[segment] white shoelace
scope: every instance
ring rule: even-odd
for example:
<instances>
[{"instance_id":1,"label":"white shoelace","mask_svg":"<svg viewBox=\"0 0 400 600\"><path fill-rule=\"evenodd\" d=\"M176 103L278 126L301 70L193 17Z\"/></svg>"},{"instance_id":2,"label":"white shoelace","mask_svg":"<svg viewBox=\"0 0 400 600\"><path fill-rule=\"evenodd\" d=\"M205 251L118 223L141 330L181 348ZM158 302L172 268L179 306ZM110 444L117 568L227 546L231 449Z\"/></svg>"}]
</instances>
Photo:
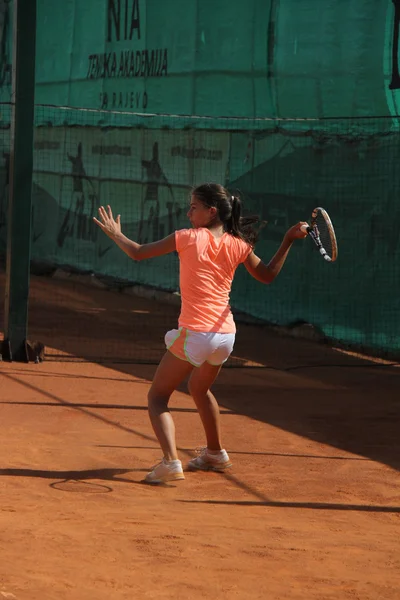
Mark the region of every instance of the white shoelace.
<instances>
[{"instance_id":1,"label":"white shoelace","mask_svg":"<svg viewBox=\"0 0 400 600\"><path fill-rule=\"evenodd\" d=\"M195 451L196 455L200 455L198 456L205 455L207 452L207 447L205 446L201 446L203 447L196 447L194 451Z\"/></svg>"}]
</instances>

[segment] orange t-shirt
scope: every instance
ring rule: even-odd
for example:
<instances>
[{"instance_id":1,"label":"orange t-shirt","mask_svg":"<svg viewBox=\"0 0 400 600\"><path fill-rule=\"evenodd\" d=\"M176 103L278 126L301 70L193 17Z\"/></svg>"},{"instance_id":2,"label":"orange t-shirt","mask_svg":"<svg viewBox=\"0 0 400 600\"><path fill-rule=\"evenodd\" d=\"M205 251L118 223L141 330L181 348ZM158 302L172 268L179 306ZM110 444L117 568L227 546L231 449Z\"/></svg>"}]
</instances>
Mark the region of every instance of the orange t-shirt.
<instances>
[{"instance_id":1,"label":"orange t-shirt","mask_svg":"<svg viewBox=\"0 0 400 600\"><path fill-rule=\"evenodd\" d=\"M226 233L217 241L207 228L196 228L179 230L175 232L176 247L180 261L180 287L182 303L179 321L179 326L195 331L207 332L234 333L236 329L229 303L229 299L232 282L237 266L246 260L252 249L250 245L242 240Z\"/></svg>"}]
</instances>

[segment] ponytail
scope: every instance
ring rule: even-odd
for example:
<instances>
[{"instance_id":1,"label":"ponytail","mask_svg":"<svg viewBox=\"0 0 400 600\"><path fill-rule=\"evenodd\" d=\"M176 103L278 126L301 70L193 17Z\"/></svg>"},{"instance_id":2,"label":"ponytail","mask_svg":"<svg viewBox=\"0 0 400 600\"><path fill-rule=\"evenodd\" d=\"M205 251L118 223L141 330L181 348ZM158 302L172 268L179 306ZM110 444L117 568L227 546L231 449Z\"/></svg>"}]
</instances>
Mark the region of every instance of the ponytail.
<instances>
[{"instance_id":1,"label":"ponytail","mask_svg":"<svg viewBox=\"0 0 400 600\"><path fill-rule=\"evenodd\" d=\"M254 246L258 237L258 231L252 226L260 220L257 216L247 217L241 217L242 206L241 199L237 196L231 196L231 216L226 223L226 228L228 232L235 237L241 238L252 246Z\"/></svg>"},{"instance_id":2,"label":"ponytail","mask_svg":"<svg viewBox=\"0 0 400 600\"><path fill-rule=\"evenodd\" d=\"M241 228L240 224L241 218L241 202L239 197L231 195L231 217L227 220L226 227L228 232L236 237L241 237L240 232L241 234Z\"/></svg>"}]
</instances>

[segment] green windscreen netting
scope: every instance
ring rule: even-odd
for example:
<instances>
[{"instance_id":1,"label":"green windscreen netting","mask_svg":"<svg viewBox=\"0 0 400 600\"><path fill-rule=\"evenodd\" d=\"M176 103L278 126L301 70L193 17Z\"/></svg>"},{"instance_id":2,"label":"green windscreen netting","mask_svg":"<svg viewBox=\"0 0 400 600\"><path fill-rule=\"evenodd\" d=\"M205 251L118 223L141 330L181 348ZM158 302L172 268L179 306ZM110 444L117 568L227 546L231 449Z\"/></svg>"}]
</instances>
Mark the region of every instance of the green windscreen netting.
<instances>
[{"instance_id":1,"label":"green windscreen netting","mask_svg":"<svg viewBox=\"0 0 400 600\"><path fill-rule=\"evenodd\" d=\"M400 287L400 217L398 167L400 155L400 135L395 118L310 120L224 119L141 115L37 106L34 149L32 253L33 274L30 307L30 329L57 305L61 312L51 318L54 347L57 337L71 332L78 314L83 318L76 335L80 336L86 324L114 309L116 334L110 354L119 356L118 341L130 328L145 337L150 325L159 332L160 345L140 345L123 351L127 358L147 360L158 358L164 331L176 326L177 302L179 290L177 257L173 255L138 263L129 260L91 221L100 204L111 204L115 213L120 213L124 234L142 243L153 241L189 225L186 216L191 187L206 181L220 182L242 195L246 213L258 214L265 223L255 252L266 261L274 254L287 228L299 220L308 220L314 206L323 206L329 213L336 229L339 252L337 263L325 264L308 239L295 245L280 276L270 287L253 280L242 266L238 270L231 297L235 311L268 323L286 326L300 322L310 323L330 338L385 354L400 353L399 309ZM82 298L82 288L68 289L67 275L62 279L59 272L80 274L83 286L89 281L120 291L129 288L148 299L155 289L165 292L151 310L145 304L151 300L129 298L117 311L109 294L106 304ZM4 258L8 188L9 128L9 106L2 106L0 151L2 160L0 175L0 248ZM100 333L88 342L94 357L105 353Z\"/></svg>"}]
</instances>

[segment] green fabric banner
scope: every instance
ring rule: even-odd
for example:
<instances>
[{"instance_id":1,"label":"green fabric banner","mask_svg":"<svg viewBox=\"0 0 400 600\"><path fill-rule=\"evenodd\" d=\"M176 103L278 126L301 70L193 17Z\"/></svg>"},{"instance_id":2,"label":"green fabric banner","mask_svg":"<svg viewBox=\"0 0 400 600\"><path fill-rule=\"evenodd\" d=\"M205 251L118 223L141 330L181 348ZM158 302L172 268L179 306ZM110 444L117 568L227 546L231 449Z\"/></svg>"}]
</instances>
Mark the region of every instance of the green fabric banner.
<instances>
[{"instance_id":1,"label":"green fabric banner","mask_svg":"<svg viewBox=\"0 0 400 600\"><path fill-rule=\"evenodd\" d=\"M355 0L350 3L331 0L279 0L190 0L86 0L82 2L75 0L38 0L36 103L118 111L207 116L293 118L384 116L398 114L400 79L398 59L400 0ZM9 101L11 74L12 0L0 0L0 101Z\"/></svg>"}]
</instances>

